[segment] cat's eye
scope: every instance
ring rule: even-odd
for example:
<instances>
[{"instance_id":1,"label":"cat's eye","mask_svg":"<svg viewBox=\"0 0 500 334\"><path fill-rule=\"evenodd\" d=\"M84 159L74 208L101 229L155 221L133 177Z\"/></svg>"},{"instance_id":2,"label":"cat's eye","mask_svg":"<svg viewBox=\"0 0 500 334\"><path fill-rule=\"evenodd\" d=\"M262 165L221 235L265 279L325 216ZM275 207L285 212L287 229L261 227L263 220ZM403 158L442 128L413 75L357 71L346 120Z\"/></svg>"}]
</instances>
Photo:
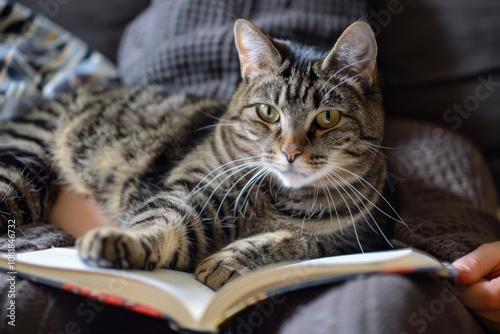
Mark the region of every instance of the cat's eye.
<instances>
[{"instance_id":1,"label":"cat's eye","mask_svg":"<svg viewBox=\"0 0 500 334\"><path fill-rule=\"evenodd\" d=\"M323 129L329 129L337 125L340 120L340 112L336 111L329 110L321 112L317 115L315 119L318 126Z\"/></svg>"},{"instance_id":2,"label":"cat's eye","mask_svg":"<svg viewBox=\"0 0 500 334\"><path fill-rule=\"evenodd\" d=\"M270 123L274 123L278 121L280 117L279 113L275 108L265 104L260 104L255 108L257 108L257 112L260 118L265 121Z\"/></svg>"}]
</instances>

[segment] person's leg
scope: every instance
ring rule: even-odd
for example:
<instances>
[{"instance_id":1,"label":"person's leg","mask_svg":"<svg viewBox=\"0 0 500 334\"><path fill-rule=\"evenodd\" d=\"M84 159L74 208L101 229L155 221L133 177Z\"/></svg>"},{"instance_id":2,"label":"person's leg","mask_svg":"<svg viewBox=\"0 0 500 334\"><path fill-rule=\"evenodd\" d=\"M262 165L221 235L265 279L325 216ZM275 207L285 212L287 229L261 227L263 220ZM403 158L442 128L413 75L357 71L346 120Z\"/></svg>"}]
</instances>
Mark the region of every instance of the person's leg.
<instances>
[{"instance_id":1,"label":"person's leg","mask_svg":"<svg viewBox=\"0 0 500 334\"><path fill-rule=\"evenodd\" d=\"M360 277L338 284L305 289L279 296L261 303L235 317L232 322L230 333L284 333L288 334L319 333L407 334L420 333L465 333L469 334L484 333L483 329L455 295L456 291L451 285L424 275L371 275L373 276Z\"/></svg>"},{"instance_id":2,"label":"person's leg","mask_svg":"<svg viewBox=\"0 0 500 334\"><path fill-rule=\"evenodd\" d=\"M409 333L484 333L479 324L461 303L454 293L452 286L426 276L375 275L355 279L325 290L323 294L316 298L296 307L280 327L279 332L288 334L299 333Z\"/></svg>"}]
</instances>

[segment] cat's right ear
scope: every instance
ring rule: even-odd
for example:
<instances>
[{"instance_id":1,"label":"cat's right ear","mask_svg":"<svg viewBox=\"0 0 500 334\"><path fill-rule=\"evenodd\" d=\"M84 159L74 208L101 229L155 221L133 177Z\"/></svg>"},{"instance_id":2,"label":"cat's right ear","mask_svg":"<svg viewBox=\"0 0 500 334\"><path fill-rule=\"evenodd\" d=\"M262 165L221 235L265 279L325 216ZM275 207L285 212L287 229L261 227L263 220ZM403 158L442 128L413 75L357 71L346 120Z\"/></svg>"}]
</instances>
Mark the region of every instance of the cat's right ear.
<instances>
[{"instance_id":1,"label":"cat's right ear","mask_svg":"<svg viewBox=\"0 0 500 334\"><path fill-rule=\"evenodd\" d=\"M377 80L377 70L376 66L377 50L377 46L374 34L372 29L366 22L358 21L349 26L340 37L332 50L322 63L321 69L341 75L350 76L357 79L366 88L372 87Z\"/></svg>"},{"instance_id":2,"label":"cat's right ear","mask_svg":"<svg viewBox=\"0 0 500 334\"><path fill-rule=\"evenodd\" d=\"M236 46L238 51L242 78L247 81L266 73L275 67L281 65L281 55L270 40L254 25L249 21L242 19L238 19L235 23L234 30Z\"/></svg>"}]
</instances>

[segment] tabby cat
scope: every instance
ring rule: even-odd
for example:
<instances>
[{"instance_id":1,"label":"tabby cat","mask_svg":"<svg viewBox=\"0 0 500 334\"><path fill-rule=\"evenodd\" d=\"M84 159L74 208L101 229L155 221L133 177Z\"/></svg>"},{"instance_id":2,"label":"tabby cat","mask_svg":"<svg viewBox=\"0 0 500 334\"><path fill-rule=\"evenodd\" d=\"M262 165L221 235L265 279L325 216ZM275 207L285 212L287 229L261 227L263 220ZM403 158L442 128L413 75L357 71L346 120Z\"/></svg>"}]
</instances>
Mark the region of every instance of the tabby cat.
<instances>
[{"instance_id":1,"label":"tabby cat","mask_svg":"<svg viewBox=\"0 0 500 334\"><path fill-rule=\"evenodd\" d=\"M120 227L104 227L92 230L77 241L79 255L87 264L104 267L151 269L161 267L195 271L198 280L215 289L245 272L280 261L299 260L359 251L387 248L389 243L383 230L395 214L383 214L382 204L387 201L381 196L386 174L385 160L379 150L383 135L383 113L376 75L376 43L371 28L364 22L355 22L341 36L332 50L322 51L287 41L268 38L250 22L239 19L235 24L235 39L241 65L242 82L230 102L199 99L181 94L171 94L159 87L129 87L98 89L67 95L22 118L3 125L0 134L0 208L3 220L13 216L18 224L45 220L62 184L96 201L104 214L118 223Z\"/></svg>"}]
</instances>

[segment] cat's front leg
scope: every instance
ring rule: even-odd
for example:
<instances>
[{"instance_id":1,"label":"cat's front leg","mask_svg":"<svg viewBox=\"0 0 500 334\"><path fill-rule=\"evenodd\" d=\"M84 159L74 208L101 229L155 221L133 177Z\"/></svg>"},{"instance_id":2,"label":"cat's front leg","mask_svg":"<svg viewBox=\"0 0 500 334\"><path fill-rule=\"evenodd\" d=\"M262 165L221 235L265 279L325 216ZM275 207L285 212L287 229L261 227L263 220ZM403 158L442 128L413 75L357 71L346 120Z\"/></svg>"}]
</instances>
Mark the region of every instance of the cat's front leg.
<instances>
[{"instance_id":1,"label":"cat's front leg","mask_svg":"<svg viewBox=\"0 0 500 334\"><path fill-rule=\"evenodd\" d=\"M102 227L90 231L77 241L77 245L80 258L89 265L104 267L131 269L145 269L149 270L161 267L183 270L192 270L194 264L206 255L206 246L199 216L181 199L184 197L174 194L164 193L157 195L142 205L130 210L121 223L119 227Z\"/></svg>"},{"instance_id":2,"label":"cat's front leg","mask_svg":"<svg viewBox=\"0 0 500 334\"><path fill-rule=\"evenodd\" d=\"M144 269L151 270L157 267L160 261L155 245L145 236L135 231L114 227L101 227L88 232L81 238L77 240L77 246L80 258L89 265L108 268L135 269Z\"/></svg>"},{"instance_id":3,"label":"cat's front leg","mask_svg":"<svg viewBox=\"0 0 500 334\"><path fill-rule=\"evenodd\" d=\"M315 238L308 238L286 230L281 231L269 232L238 240L233 242L216 253L209 256L197 266L195 273L198 280L213 289L217 289L226 283L247 272L257 269L266 265L274 264L285 261L291 261L307 259L323 256L321 248Z\"/></svg>"}]
</instances>

